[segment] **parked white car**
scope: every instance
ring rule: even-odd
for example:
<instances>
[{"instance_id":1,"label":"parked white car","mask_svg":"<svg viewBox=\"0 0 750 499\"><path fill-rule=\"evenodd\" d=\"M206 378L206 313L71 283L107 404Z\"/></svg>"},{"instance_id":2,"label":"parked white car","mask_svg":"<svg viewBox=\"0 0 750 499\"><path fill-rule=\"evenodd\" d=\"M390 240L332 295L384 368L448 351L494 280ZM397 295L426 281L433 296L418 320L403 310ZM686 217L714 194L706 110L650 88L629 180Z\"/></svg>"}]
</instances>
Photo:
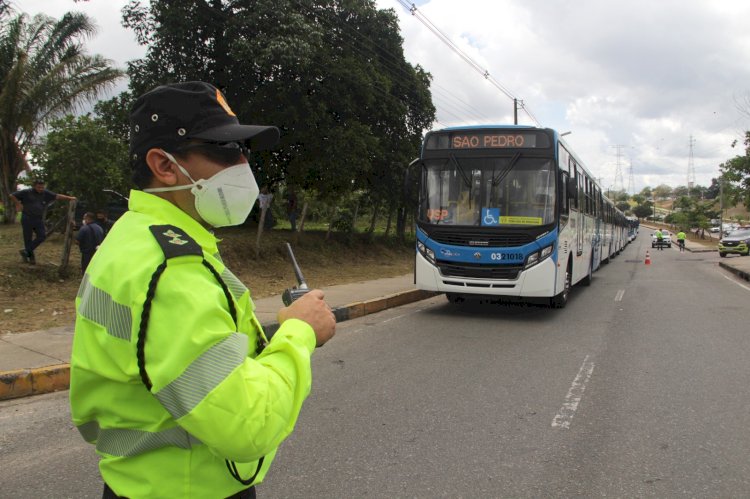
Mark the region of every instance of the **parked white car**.
<instances>
[{"instance_id":1,"label":"parked white car","mask_svg":"<svg viewBox=\"0 0 750 499\"><path fill-rule=\"evenodd\" d=\"M667 230L662 230L662 236L661 247L667 246L665 247L671 248L671 233ZM657 237L656 232L652 232L652 248L656 248L659 244Z\"/></svg>"}]
</instances>

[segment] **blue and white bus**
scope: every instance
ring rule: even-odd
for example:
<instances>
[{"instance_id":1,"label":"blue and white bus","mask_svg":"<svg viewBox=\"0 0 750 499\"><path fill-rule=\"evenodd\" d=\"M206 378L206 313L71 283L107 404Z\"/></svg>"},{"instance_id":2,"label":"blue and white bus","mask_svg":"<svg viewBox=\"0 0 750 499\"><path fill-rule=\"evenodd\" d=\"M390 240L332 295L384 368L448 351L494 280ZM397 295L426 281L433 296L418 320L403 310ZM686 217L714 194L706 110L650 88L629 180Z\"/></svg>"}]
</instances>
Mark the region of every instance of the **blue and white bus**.
<instances>
[{"instance_id":1,"label":"blue and white bus","mask_svg":"<svg viewBox=\"0 0 750 499\"><path fill-rule=\"evenodd\" d=\"M603 193L593 177L554 130L515 125L449 128L430 132L426 135L419 160L414 163L420 165L420 195L417 223L415 281L417 288L445 293L450 301L459 302L471 295L518 298L524 301L542 302L558 308L565 307L572 286L577 283L590 284L593 272L618 254L628 242L627 219Z\"/></svg>"}]
</instances>

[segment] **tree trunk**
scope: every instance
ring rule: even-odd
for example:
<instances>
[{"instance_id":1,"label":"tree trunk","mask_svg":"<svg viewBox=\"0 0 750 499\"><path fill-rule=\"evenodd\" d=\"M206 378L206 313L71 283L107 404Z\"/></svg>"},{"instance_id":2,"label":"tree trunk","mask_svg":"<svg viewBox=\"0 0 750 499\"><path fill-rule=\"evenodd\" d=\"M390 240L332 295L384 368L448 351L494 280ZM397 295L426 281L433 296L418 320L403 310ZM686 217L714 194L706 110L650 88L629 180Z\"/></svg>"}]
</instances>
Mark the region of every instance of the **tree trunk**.
<instances>
[{"instance_id":1,"label":"tree trunk","mask_svg":"<svg viewBox=\"0 0 750 499\"><path fill-rule=\"evenodd\" d=\"M370 238L374 233L376 223L380 205L380 203L379 202L374 205L373 209L373 213L368 232Z\"/></svg>"},{"instance_id":2,"label":"tree trunk","mask_svg":"<svg viewBox=\"0 0 750 499\"><path fill-rule=\"evenodd\" d=\"M8 224L15 223L16 219L15 203L10 200L10 195L15 191L16 181L19 173L25 168L31 178L31 170L23 155L14 139L0 134L0 199L4 205L3 223Z\"/></svg>"},{"instance_id":3,"label":"tree trunk","mask_svg":"<svg viewBox=\"0 0 750 499\"><path fill-rule=\"evenodd\" d=\"M297 227L297 231L300 232L304 231L304 225L307 212L308 208L308 203L304 201L302 213L301 214L299 223Z\"/></svg>"},{"instance_id":4,"label":"tree trunk","mask_svg":"<svg viewBox=\"0 0 750 499\"><path fill-rule=\"evenodd\" d=\"M405 241L406 219L407 211L405 207L399 206L397 214L396 231L399 241Z\"/></svg>"},{"instance_id":5,"label":"tree trunk","mask_svg":"<svg viewBox=\"0 0 750 499\"><path fill-rule=\"evenodd\" d=\"M263 207L260 214L257 232L256 243L256 258L260 258L260 244L265 222L267 211L268 207Z\"/></svg>"},{"instance_id":6,"label":"tree trunk","mask_svg":"<svg viewBox=\"0 0 750 499\"><path fill-rule=\"evenodd\" d=\"M332 227L334 223L338 210L338 208L334 208L332 215L329 220L328 228L325 239L326 241L330 240L330 236L332 231Z\"/></svg>"},{"instance_id":7,"label":"tree trunk","mask_svg":"<svg viewBox=\"0 0 750 499\"><path fill-rule=\"evenodd\" d=\"M389 206L388 215L385 231L385 235L386 239L389 236L392 223L393 213L393 209Z\"/></svg>"},{"instance_id":8,"label":"tree trunk","mask_svg":"<svg viewBox=\"0 0 750 499\"><path fill-rule=\"evenodd\" d=\"M360 200L358 199L356 203L354 212L352 220L352 231L356 233L356 222L358 217L358 213L360 205Z\"/></svg>"},{"instance_id":9,"label":"tree trunk","mask_svg":"<svg viewBox=\"0 0 750 499\"><path fill-rule=\"evenodd\" d=\"M8 192L4 185L0 190L0 199L4 208L3 217L3 223L7 224L11 224L15 222L17 214L15 204L10 198L11 192Z\"/></svg>"},{"instance_id":10,"label":"tree trunk","mask_svg":"<svg viewBox=\"0 0 750 499\"><path fill-rule=\"evenodd\" d=\"M300 216L299 222L297 225L296 231L294 234L294 242L296 246L299 241L299 234L303 231L304 227L305 220L308 208L308 204L306 200L303 205L302 212Z\"/></svg>"}]
</instances>

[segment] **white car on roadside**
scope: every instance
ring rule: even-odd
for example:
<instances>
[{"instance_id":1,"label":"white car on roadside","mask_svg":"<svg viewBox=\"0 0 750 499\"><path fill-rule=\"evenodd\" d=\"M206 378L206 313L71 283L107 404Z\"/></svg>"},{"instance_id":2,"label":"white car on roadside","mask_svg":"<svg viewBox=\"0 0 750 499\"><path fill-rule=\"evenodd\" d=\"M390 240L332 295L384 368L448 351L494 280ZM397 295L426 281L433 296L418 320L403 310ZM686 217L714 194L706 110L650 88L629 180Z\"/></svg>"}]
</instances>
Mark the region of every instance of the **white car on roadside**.
<instances>
[{"instance_id":1,"label":"white car on roadside","mask_svg":"<svg viewBox=\"0 0 750 499\"><path fill-rule=\"evenodd\" d=\"M652 239L651 243L653 249L660 245L663 247L665 246L671 249L671 233L667 230L662 230L662 236L661 245L658 241L656 231L652 233Z\"/></svg>"}]
</instances>

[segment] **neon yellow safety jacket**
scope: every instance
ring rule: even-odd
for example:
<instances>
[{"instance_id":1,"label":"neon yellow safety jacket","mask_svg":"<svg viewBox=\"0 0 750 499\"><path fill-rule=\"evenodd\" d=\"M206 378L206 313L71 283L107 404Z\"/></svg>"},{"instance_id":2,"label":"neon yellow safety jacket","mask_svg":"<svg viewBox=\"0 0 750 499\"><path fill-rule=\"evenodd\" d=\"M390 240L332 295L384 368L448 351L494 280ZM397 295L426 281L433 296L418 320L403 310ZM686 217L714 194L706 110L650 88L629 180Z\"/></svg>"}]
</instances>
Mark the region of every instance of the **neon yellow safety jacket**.
<instances>
[{"instance_id":1,"label":"neon yellow safety jacket","mask_svg":"<svg viewBox=\"0 0 750 499\"><path fill-rule=\"evenodd\" d=\"M224 498L262 481L281 442L290 434L311 386L310 358L316 343L312 327L296 318L284 322L260 355L256 353L265 339L247 288L221 263L215 237L192 218L168 201L140 191L130 191L129 211L114 225L86 271L76 299L76 324L71 360L70 406L73 420L85 440L96 445L102 478L117 495L130 497ZM161 265L162 273L154 285L153 278ZM151 300L146 300L152 283Z\"/></svg>"}]
</instances>

